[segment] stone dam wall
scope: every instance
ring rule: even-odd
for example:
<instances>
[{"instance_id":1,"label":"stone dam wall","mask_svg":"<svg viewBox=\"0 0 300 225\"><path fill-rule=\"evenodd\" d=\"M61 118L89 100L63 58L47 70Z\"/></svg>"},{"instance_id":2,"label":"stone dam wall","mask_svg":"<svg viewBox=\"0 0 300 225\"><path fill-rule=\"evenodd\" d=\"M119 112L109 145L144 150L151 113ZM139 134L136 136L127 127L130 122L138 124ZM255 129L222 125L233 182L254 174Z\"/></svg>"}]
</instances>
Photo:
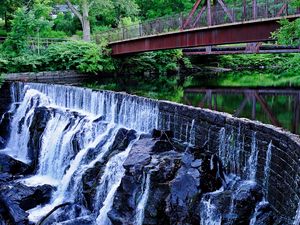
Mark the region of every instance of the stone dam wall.
<instances>
[{"instance_id":1,"label":"stone dam wall","mask_svg":"<svg viewBox=\"0 0 300 225\"><path fill-rule=\"evenodd\" d=\"M255 176L256 180L264 190L270 203L280 215L293 219L298 208L300 197L300 140L298 136L273 126L264 124L246 119L235 118L229 114L172 103L160 100L158 104L160 113L159 128L174 131L174 137L182 142L188 142L200 146L206 145L206 149L211 152L223 155L223 161L228 171L239 175L243 178L247 178L247 171L251 152L255 147L258 153L257 168ZM269 172L269 177L265 178L265 173L267 153L268 147L271 147L271 156Z\"/></svg>"},{"instance_id":2,"label":"stone dam wall","mask_svg":"<svg viewBox=\"0 0 300 225\"><path fill-rule=\"evenodd\" d=\"M76 71L70 70L68 71L49 71L34 73L35 72L21 73L9 73L4 75L4 77L5 81L10 82L18 82L16 81L25 82L35 82L41 83L62 84L75 85L92 80L94 81L100 78L95 75L90 75L78 73Z\"/></svg>"},{"instance_id":3,"label":"stone dam wall","mask_svg":"<svg viewBox=\"0 0 300 225\"><path fill-rule=\"evenodd\" d=\"M237 174L246 179L249 178L249 161L253 155L253 151L257 151L257 162L255 165L255 169L254 177L267 194L268 201L280 215L291 219L292 221L297 211L300 199L300 137L276 127L245 119L236 118L226 113L222 113L205 109L197 108L174 103L166 101L152 101L158 106L159 116L158 129L169 130L174 131L174 138L180 142L203 147L207 151L218 154L226 167L227 171ZM8 109L7 104L10 104L8 89L6 85L1 88L0 102L1 104L0 112ZM271 147L271 157L269 167L269 177L266 178L267 152ZM129 95L122 93L116 94L120 100ZM144 99L140 97L132 96L134 98Z\"/></svg>"}]
</instances>

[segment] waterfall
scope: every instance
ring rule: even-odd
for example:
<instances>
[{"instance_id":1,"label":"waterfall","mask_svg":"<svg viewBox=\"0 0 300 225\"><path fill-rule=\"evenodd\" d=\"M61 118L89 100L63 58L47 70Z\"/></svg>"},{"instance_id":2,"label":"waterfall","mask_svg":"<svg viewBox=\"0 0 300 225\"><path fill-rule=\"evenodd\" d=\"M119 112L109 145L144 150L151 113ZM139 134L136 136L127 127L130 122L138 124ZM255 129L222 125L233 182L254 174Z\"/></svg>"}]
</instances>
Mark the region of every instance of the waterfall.
<instances>
[{"instance_id":1,"label":"waterfall","mask_svg":"<svg viewBox=\"0 0 300 225\"><path fill-rule=\"evenodd\" d=\"M202 197L200 209L200 211L201 225L221 225L222 219L221 215L219 214L218 209L211 201L211 197L206 195L207 196ZM221 189L214 192L208 193L212 196L224 191L223 186Z\"/></svg>"},{"instance_id":2,"label":"waterfall","mask_svg":"<svg viewBox=\"0 0 300 225\"><path fill-rule=\"evenodd\" d=\"M259 211L261 208L262 207L268 203L264 200L263 200L257 204L255 208L255 212L254 212L253 216L250 221L250 225L255 225L257 220L257 218Z\"/></svg>"},{"instance_id":3,"label":"waterfall","mask_svg":"<svg viewBox=\"0 0 300 225\"><path fill-rule=\"evenodd\" d=\"M144 216L144 209L145 211L147 201L149 196L150 186L150 172L146 174L144 174L142 184L142 193L136 209L135 222L134 224L137 225L141 225L143 224Z\"/></svg>"},{"instance_id":4,"label":"waterfall","mask_svg":"<svg viewBox=\"0 0 300 225\"><path fill-rule=\"evenodd\" d=\"M195 138L196 134L195 127L195 121L193 118L191 125L189 137L189 144L193 146L195 145Z\"/></svg>"},{"instance_id":5,"label":"waterfall","mask_svg":"<svg viewBox=\"0 0 300 225\"><path fill-rule=\"evenodd\" d=\"M272 153L272 141L271 141L268 146L268 147L266 155L266 160L264 170L264 182L263 186L265 190L265 198L268 199L268 192L269 182L270 168Z\"/></svg>"},{"instance_id":6,"label":"waterfall","mask_svg":"<svg viewBox=\"0 0 300 225\"><path fill-rule=\"evenodd\" d=\"M252 136L251 151L250 158L249 156L248 163L248 179L251 180L255 181L256 179L256 175L258 159L258 150L256 140L256 133L254 132Z\"/></svg>"},{"instance_id":7,"label":"waterfall","mask_svg":"<svg viewBox=\"0 0 300 225\"><path fill-rule=\"evenodd\" d=\"M109 225L110 221L107 214L111 209L113 202L114 197L117 190L121 182L122 177L124 176L125 170L123 167L123 165L131 149L135 142L138 138L131 142L124 152L122 152L112 158L107 164L103 175L101 178L100 184L97 189L97 192L94 205L96 213L99 210L99 214L97 218L97 225ZM101 208L100 204L104 204Z\"/></svg>"},{"instance_id":8,"label":"waterfall","mask_svg":"<svg viewBox=\"0 0 300 225\"><path fill-rule=\"evenodd\" d=\"M27 145L29 141L30 135L29 127L30 127L34 113L35 108L49 105L50 102L48 98L44 95L35 90L28 90L23 100L17 109L13 117L11 129L10 138L7 145L5 150L3 151L9 155L17 159L26 163L30 162L28 155ZM14 97L15 100L18 97ZM15 93L12 94L15 95Z\"/></svg>"},{"instance_id":9,"label":"waterfall","mask_svg":"<svg viewBox=\"0 0 300 225\"><path fill-rule=\"evenodd\" d=\"M139 97L107 91L93 91L89 89L56 85L50 85L29 83L25 85L16 82L11 88L14 103L20 102L14 113L11 125L11 137L4 152L16 158L29 163L28 152L27 148L30 136L30 128L37 108L45 107L50 115L40 139L40 148L37 172L34 176L19 180L29 186L35 186L45 184L50 184L56 186L56 191L52 194L52 198L49 204L37 207L28 211L30 221L36 222L55 207L65 202L75 202L82 205L84 201L82 194L82 177L87 170L94 167L97 162L102 162L104 157L109 154L119 128L133 129L140 133L148 133L158 126L158 107L155 101ZM102 200L94 204L99 205L97 215L97 224L108 224L107 212L111 209L115 193L125 172L123 164L136 140L130 142L126 150L110 158L107 163L97 191L97 196L102 196ZM146 205L149 188L150 176L146 181L140 208Z\"/></svg>"}]
</instances>

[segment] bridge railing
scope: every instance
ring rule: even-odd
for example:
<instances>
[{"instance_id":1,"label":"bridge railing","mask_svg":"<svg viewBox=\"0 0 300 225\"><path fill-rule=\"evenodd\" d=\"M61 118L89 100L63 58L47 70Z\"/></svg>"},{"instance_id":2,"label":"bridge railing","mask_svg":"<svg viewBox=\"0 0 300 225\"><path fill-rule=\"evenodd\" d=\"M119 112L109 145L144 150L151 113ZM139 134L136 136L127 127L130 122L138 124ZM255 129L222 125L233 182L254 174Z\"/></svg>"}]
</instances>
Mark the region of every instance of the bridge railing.
<instances>
[{"instance_id":1,"label":"bridge railing","mask_svg":"<svg viewBox=\"0 0 300 225\"><path fill-rule=\"evenodd\" d=\"M249 5L245 8L241 5L230 8L229 7L227 13L220 5L212 6L211 13L211 25L208 24L208 15L207 10L202 13L200 18L197 13L191 17L188 24L184 27L184 25L188 19L188 13L177 14L167 17L160 18L129 26L112 29L95 35L96 42L102 38L107 39L110 43L113 42L126 40L168 33L174 31L186 30L191 29L212 26L232 23L266 19L298 14L300 10L293 7L286 1L282 1L279 3L273 3L271 4L269 0L265 0L265 2L258 4L254 9L253 5ZM284 6L285 2L287 6Z\"/></svg>"}]
</instances>

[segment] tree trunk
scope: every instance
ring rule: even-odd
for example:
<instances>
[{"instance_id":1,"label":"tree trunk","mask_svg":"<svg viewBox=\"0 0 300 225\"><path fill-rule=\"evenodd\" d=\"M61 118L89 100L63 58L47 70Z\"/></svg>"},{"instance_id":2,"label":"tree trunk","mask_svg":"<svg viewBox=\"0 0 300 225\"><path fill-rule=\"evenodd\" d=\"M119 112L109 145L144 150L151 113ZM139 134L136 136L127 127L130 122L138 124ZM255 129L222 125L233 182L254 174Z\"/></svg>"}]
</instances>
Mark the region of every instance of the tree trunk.
<instances>
[{"instance_id":1,"label":"tree trunk","mask_svg":"<svg viewBox=\"0 0 300 225\"><path fill-rule=\"evenodd\" d=\"M71 0L66 0L66 2L68 6L71 10L79 19L81 23L83 32L83 40L86 41L90 41L91 39L91 33L89 17L89 10L90 6L87 0L83 0L82 3L82 16L81 14L74 6L70 1Z\"/></svg>"},{"instance_id":2,"label":"tree trunk","mask_svg":"<svg viewBox=\"0 0 300 225\"><path fill-rule=\"evenodd\" d=\"M83 40L86 41L90 41L91 39L91 33L89 17L89 7L88 2L84 0L82 4L82 20L83 36Z\"/></svg>"}]
</instances>

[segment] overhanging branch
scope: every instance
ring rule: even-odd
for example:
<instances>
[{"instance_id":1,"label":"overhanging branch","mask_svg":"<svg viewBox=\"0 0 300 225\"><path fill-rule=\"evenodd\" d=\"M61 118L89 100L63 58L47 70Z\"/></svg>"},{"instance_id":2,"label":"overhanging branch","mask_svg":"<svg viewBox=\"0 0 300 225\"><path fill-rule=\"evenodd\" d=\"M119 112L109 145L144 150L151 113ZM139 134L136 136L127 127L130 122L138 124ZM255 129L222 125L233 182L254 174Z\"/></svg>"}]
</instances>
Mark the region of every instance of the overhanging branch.
<instances>
[{"instance_id":1,"label":"overhanging branch","mask_svg":"<svg viewBox=\"0 0 300 225\"><path fill-rule=\"evenodd\" d=\"M66 2L71 11L78 17L81 22L82 24L83 22L83 18L79 11L77 10L69 0L66 0Z\"/></svg>"}]
</instances>

